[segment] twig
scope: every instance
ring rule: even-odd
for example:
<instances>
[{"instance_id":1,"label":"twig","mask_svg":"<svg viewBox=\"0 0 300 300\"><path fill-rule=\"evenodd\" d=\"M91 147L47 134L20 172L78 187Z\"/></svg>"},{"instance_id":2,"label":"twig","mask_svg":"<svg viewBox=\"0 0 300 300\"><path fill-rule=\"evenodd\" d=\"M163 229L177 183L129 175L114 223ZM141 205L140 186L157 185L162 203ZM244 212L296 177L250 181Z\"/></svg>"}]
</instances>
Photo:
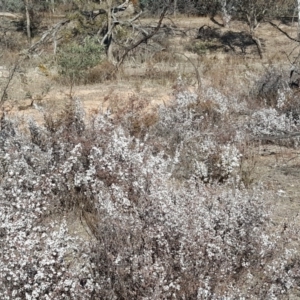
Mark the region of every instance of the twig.
<instances>
[{"instance_id":1,"label":"twig","mask_svg":"<svg viewBox=\"0 0 300 300\"><path fill-rule=\"evenodd\" d=\"M119 61L116 67L116 72L122 64L129 53L131 51L137 47L141 44L148 41L150 39L158 32L162 24L162 22L167 12L168 8L168 6L166 6L163 10L160 17L159 21L156 27L155 28L150 34L146 35L138 41L131 46L126 49Z\"/></svg>"},{"instance_id":2,"label":"twig","mask_svg":"<svg viewBox=\"0 0 300 300\"><path fill-rule=\"evenodd\" d=\"M56 50L56 35L60 28L66 24L70 22L70 20L68 19L59 22L52 27L52 28L45 32L39 40L40 41L38 41L28 49L28 53L33 52L41 45L48 41L52 37L54 44L54 54Z\"/></svg>"},{"instance_id":3,"label":"twig","mask_svg":"<svg viewBox=\"0 0 300 300\"><path fill-rule=\"evenodd\" d=\"M286 32L279 27L279 26L274 23L270 21L269 20L269 24L276 28L278 30L291 40L299 43L300 42L299 40L292 37Z\"/></svg>"},{"instance_id":4,"label":"twig","mask_svg":"<svg viewBox=\"0 0 300 300\"><path fill-rule=\"evenodd\" d=\"M6 99L7 93L8 88L11 82L18 67L20 63L20 60L17 60L15 64L14 65L14 66L11 71L9 77L5 86L2 93L0 101L0 108L2 107Z\"/></svg>"},{"instance_id":5,"label":"twig","mask_svg":"<svg viewBox=\"0 0 300 300\"><path fill-rule=\"evenodd\" d=\"M189 57L182 53L178 52L174 52L174 53L184 56L191 64L195 70L196 76L197 77L198 91L200 90L201 86L201 79L200 74L198 69L194 63Z\"/></svg>"}]
</instances>

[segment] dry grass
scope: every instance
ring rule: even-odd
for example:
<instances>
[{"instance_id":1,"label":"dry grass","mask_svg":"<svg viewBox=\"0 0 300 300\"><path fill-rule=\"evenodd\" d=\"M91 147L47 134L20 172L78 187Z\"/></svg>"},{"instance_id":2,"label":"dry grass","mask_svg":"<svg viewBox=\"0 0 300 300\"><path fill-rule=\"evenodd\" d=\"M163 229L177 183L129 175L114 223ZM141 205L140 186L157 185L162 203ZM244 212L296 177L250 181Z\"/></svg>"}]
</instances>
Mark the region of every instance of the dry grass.
<instances>
[{"instance_id":1,"label":"dry grass","mask_svg":"<svg viewBox=\"0 0 300 300\"><path fill-rule=\"evenodd\" d=\"M263 24L258 29L257 34L262 40L264 44L264 57L261 61L254 50L245 54L230 52L224 52L224 49L211 49L206 51L208 47L207 43L215 43L195 40L198 28L204 25L215 26L208 18L187 18L179 15L174 21L178 28L182 29L185 35L179 36L171 36L163 40L166 46L164 50L155 52L147 58L146 62L139 65L133 59L126 62L120 73L114 76L111 63L105 62L89 71L85 83L94 85L90 90L90 97L84 92L85 97L88 102L99 106L103 105L102 90L109 86L114 86L115 94L119 88L122 99L123 95L122 85L127 85L127 91L133 91L143 94L146 85L154 92L159 86L168 91L175 84L179 75L191 86L197 86L197 81L194 67L198 68L203 85L210 84L226 93L234 91L239 94L242 90L245 95L249 93L252 77L263 72L266 64L281 64L288 69L289 63L286 57L285 53L294 47L294 43L288 41L286 37L277 32L271 25ZM69 88L60 78L59 82L51 82L52 98L60 98L58 90L64 90L65 94ZM246 25L234 20L230 25L229 31L236 32L248 31ZM1 61L5 62L13 60L17 53L7 52L2 55ZM37 93L42 94L34 90L40 78L35 78L34 85L27 86L24 95L29 91L33 95ZM193 54L194 45L201 44L205 49L197 54ZM282 25L282 28L292 34L296 31L295 27ZM10 99L19 99L21 95L15 95L16 89L12 89L10 93ZM80 90L87 90L84 86L75 87L76 93L81 94ZM151 23L152 19L145 19L141 23ZM222 28L220 31L223 35L226 30ZM158 98L168 98L168 94ZM165 24L172 24L168 19ZM183 56L189 56L190 61ZM43 79L43 75L39 77Z\"/></svg>"},{"instance_id":2,"label":"dry grass","mask_svg":"<svg viewBox=\"0 0 300 300\"><path fill-rule=\"evenodd\" d=\"M248 51L244 54L224 51L220 48L210 49L209 44L197 41L193 37L170 37L167 50L158 52L148 58L144 64L136 65L129 59L118 74L114 74L114 66L106 61L88 72L85 85L75 86L70 96L70 88L51 80L48 75L46 79L52 85L42 99L48 110L43 121L49 132L59 132L58 128L64 123L66 128L61 136L69 139L72 144L82 144L85 152L91 149L91 140L84 135L74 136L68 132L74 122L74 107L68 103L72 95L82 99L85 111L93 111L87 117L101 110L111 110L111 126L122 124L127 128L131 136L142 138L158 123L160 117L157 107L163 104L168 108L168 103L179 92L189 90L198 92L198 101L186 106L194 115L193 122L199 118L199 128L194 129L198 134L212 133L218 144L223 145L235 142L235 120L246 120L235 112L222 116L219 111L220 107L213 99L205 96L205 91L209 87L219 91L229 99L236 97L242 101L247 100L248 108L254 110L266 106L256 94L251 93L257 77L262 78L269 66L281 64L280 68L288 73L289 64L284 53L293 45L287 47L285 38L268 25L263 23L258 32L264 41L265 47L265 56L261 61L255 51ZM299 198L298 183L300 163L297 150L271 145L263 145L253 141L246 140L236 144L243 156L240 168L237 172L241 179L240 183L247 188L257 184L263 184L265 188L283 194L276 197L275 222L279 221L299 211ZM83 191L79 191L75 188L72 192L75 196L68 205L72 207L83 207L80 221L76 215L76 223L83 222L90 230L90 234L110 241L115 240L108 233L107 228L98 228L100 217L90 207L90 203ZM31 73L35 82L23 84L33 96L40 94L46 75ZM206 23L210 24L208 19L198 19L177 18L175 22L187 31ZM97 176L110 187L117 179L113 175L97 170ZM293 94L282 109L287 111L296 109L298 105L297 97ZM165 150L162 143L171 138L164 130L160 143L154 140L152 145L155 150ZM213 172L220 161L220 153L212 153L209 159ZM182 162L183 168L188 168L192 160L186 143L186 154ZM37 112L31 107L23 112L24 118L32 117L36 118ZM230 30L237 31L246 30L240 22L232 22ZM119 236L123 237L127 236L126 228L120 226ZM197 71L200 75L201 83L201 91L197 90ZM190 143L192 151L199 141L193 139ZM10 92L11 99L17 96L14 88ZM193 282L188 273L185 282ZM110 136L109 129L104 135L104 140ZM273 107L277 104L271 101L267 106ZM136 195L129 193L134 203ZM14 58L14 54L6 53L7 57ZM194 154L201 157L201 149ZM214 178L224 179L217 173ZM179 132L183 124L178 124ZM99 261L105 256L99 255ZM123 248L123 241L118 251ZM180 76L183 82L177 81ZM192 288L186 285L187 291ZM17 87L17 80L13 87Z\"/></svg>"},{"instance_id":3,"label":"dry grass","mask_svg":"<svg viewBox=\"0 0 300 300\"><path fill-rule=\"evenodd\" d=\"M115 66L111 63L107 61L103 62L97 66L89 70L88 69L87 75L85 79L85 84L93 84L105 82L110 81L112 81L116 79L116 73Z\"/></svg>"}]
</instances>

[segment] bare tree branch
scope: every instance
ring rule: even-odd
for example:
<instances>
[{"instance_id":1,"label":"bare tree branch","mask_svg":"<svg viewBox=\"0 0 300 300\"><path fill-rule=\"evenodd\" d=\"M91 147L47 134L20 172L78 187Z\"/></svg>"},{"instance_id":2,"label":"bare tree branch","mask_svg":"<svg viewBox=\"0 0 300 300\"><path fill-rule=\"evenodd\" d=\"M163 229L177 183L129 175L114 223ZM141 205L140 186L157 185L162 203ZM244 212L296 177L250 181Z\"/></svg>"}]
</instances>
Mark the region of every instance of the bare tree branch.
<instances>
[{"instance_id":1,"label":"bare tree branch","mask_svg":"<svg viewBox=\"0 0 300 300\"><path fill-rule=\"evenodd\" d=\"M194 62L190 59L192 58L190 58L183 53L177 52L173 52L175 53L183 56L190 62L193 67L195 71L197 80L197 86L199 91L200 89L202 84L201 79L201 77L198 69Z\"/></svg>"},{"instance_id":2,"label":"bare tree branch","mask_svg":"<svg viewBox=\"0 0 300 300\"><path fill-rule=\"evenodd\" d=\"M40 46L48 41L52 38L54 43L54 55L56 52L56 35L60 28L66 24L70 22L70 20L69 19L61 21L55 25L50 29L43 34L39 41L38 41L34 44L28 49L28 52L33 52Z\"/></svg>"},{"instance_id":3,"label":"bare tree branch","mask_svg":"<svg viewBox=\"0 0 300 300\"><path fill-rule=\"evenodd\" d=\"M278 30L291 40L296 42L300 42L299 40L292 37L286 32L279 27L279 26L274 23L270 21L269 20L269 24L276 28Z\"/></svg>"},{"instance_id":4,"label":"bare tree branch","mask_svg":"<svg viewBox=\"0 0 300 300\"><path fill-rule=\"evenodd\" d=\"M5 17L13 19L21 19L22 17L22 15L20 14L14 13L4 12L0 12L0 17Z\"/></svg>"},{"instance_id":5,"label":"bare tree branch","mask_svg":"<svg viewBox=\"0 0 300 300\"><path fill-rule=\"evenodd\" d=\"M7 91L10 84L13 79L13 78L20 63L20 60L17 60L14 65L10 72L7 82L2 92L1 98L0 101L0 108L2 107L6 99L7 95Z\"/></svg>"},{"instance_id":6,"label":"bare tree branch","mask_svg":"<svg viewBox=\"0 0 300 300\"><path fill-rule=\"evenodd\" d=\"M148 41L150 39L158 32L162 24L162 22L168 10L168 6L165 6L165 7L162 12L158 23L156 27L151 33L146 35L135 43L126 49L119 61L116 67L117 70L122 64L129 53L131 51L137 47L141 44Z\"/></svg>"}]
</instances>

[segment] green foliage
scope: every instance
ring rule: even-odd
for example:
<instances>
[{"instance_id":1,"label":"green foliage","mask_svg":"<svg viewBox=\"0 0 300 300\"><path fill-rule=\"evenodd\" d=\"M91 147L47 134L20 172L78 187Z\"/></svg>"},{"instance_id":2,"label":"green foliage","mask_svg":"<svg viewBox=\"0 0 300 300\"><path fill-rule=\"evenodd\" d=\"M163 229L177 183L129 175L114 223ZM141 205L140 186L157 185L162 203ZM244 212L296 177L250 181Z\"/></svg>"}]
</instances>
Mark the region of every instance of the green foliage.
<instances>
[{"instance_id":1,"label":"green foliage","mask_svg":"<svg viewBox=\"0 0 300 300\"><path fill-rule=\"evenodd\" d=\"M59 52L58 59L58 64L60 68L60 74L68 80L72 84L81 82L84 78L87 70L95 66L102 60L102 56L104 49L95 39L91 38L86 38L83 44L79 44L75 42L67 45Z\"/></svg>"},{"instance_id":2,"label":"green foliage","mask_svg":"<svg viewBox=\"0 0 300 300\"><path fill-rule=\"evenodd\" d=\"M22 11L22 10L24 7L24 2L21 0L5 0L4 2L0 1L0 9L1 11L18 12Z\"/></svg>"},{"instance_id":3,"label":"green foliage","mask_svg":"<svg viewBox=\"0 0 300 300\"><path fill-rule=\"evenodd\" d=\"M106 20L106 16L105 14L101 15L94 19L88 18L84 16L78 11L70 13L69 13L67 17L71 20L72 24L72 28L65 28L63 31L62 29L64 41L66 40L69 41L74 40L74 36L77 39L81 39L86 36L96 36L100 28L104 27L103 26L103 22L107 21Z\"/></svg>"},{"instance_id":4,"label":"green foliage","mask_svg":"<svg viewBox=\"0 0 300 300\"><path fill-rule=\"evenodd\" d=\"M115 37L119 42L123 40L126 40L129 36L129 31L125 28L121 26L116 26L115 32L113 33L115 33Z\"/></svg>"},{"instance_id":5,"label":"green foliage","mask_svg":"<svg viewBox=\"0 0 300 300\"><path fill-rule=\"evenodd\" d=\"M24 6L25 2L22 0L4 0L0 1L0 10L3 11L7 11L16 13L23 12L24 12L25 4ZM55 0L53 4L49 1L45 0L33 0L29 2L29 10L36 11L44 11L57 5L62 3L62 1Z\"/></svg>"}]
</instances>

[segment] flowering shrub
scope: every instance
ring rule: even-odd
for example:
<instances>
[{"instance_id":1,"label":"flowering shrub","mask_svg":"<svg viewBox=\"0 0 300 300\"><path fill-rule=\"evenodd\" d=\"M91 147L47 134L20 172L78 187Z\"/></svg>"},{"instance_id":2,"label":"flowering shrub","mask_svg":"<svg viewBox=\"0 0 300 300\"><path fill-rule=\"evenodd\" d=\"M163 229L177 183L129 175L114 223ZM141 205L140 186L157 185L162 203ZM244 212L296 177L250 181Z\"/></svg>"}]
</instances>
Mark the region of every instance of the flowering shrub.
<instances>
[{"instance_id":1,"label":"flowering shrub","mask_svg":"<svg viewBox=\"0 0 300 300\"><path fill-rule=\"evenodd\" d=\"M253 135L257 137L267 136L271 138L273 142L281 144L298 143L297 133L299 132L299 100L298 91L291 88L291 77L289 82L285 74L287 72L280 69L271 68L266 70L265 74L255 82L255 87L250 93L251 97L249 102L252 109L250 113L251 117L247 125ZM256 104L256 108L252 106Z\"/></svg>"},{"instance_id":2,"label":"flowering shrub","mask_svg":"<svg viewBox=\"0 0 300 300\"><path fill-rule=\"evenodd\" d=\"M56 186L51 177L52 154L50 149L44 152L27 138L19 133L11 122L2 122L1 138L0 189L0 218L1 222L0 229L0 247L1 251L0 266L0 293L1 299L48 299L89 298L91 290L88 285L84 290L80 285L80 279L86 276L86 269L78 270L74 277L72 273L71 264L67 260L68 256L79 259L82 253L78 252L81 248L79 240L70 236L64 220L60 222L54 218L52 222L46 222L51 212L52 201L55 196L54 190Z\"/></svg>"},{"instance_id":3,"label":"flowering shrub","mask_svg":"<svg viewBox=\"0 0 300 300\"><path fill-rule=\"evenodd\" d=\"M268 139L282 145L291 145L296 146L299 142L299 136L300 124L299 119L295 119L295 116L293 112L286 113L281 111L274 108L263 108L254 112L253 111L251 118L248 123L247 126L253 136L257 138Z\"/></svg>"},{"instance_id":4,"label":"flowering shrub","mask_svg":"<svg viewBox=\"0 0 300 300\"><path fill-rule=\"evenodd\" d=\"M226 96L216 89L210 87L206 90L205 97L205 98L210 100L214 103L215 103L217 111L222 115L226 115L227 114L231 111L235 110L237 107L240 108L240 105L237 105L235 96L230 98L230 99Z\"/></svg>"},{"instance_id":5,"label":"flowering shrub","mask_svg":"<svg viewBox=\"0 0 300 300\"><path fill-rule=\"evenodd\" d=\"M29 134L21 133L17 124L6 118L2 118L0 136L0 299L235 299L239 298L260 299L278 299L297 284L298 272L298 262L292 243L290 248L285 247L293 237L295 244L298 240L297 226L287 225L278 227L272 223L265 203L272 196L258 187L249 190L233 187L231 174L239 167L240 152L234 145L235 135L230 123L227 128L216 122L212 125L207 124L221 112L214 112L214 106L203 105L198 98L188 93L183 93L172 105L161 109L158 122L140 139L130 134L130 118L124 117L128 122L117 123L109 113L95 115L86 121L78 99L70 105L69 110L57 121L46 115L44 127L33 122L28 124ZM92 237L87 239L70 231L66 217L69 211L75 211Z\"/></svg>"},{"instance_id":6,"label":"flowering shrub","mask_svg":"<svg viewBox=\"0 0 300 300\"><path fill-rule=\"evenodd\" d=\"M261 109L253 113L252 116L250 125L252 130L254 134L274 134L279 132L290 131L297 129L298 125L294 122L293 117L282 114L273 108L264 108L266 109Z\"/></svg>"},{"instance_id":7,"label":"flowering shrub","mask_svg":"<svg viewBox=\"0 0 300 300\"><path fill-rule=\"evenodd\" d=\"M168 187L162 186L161 182L153 182L147 195L142 197L141 202L126 209L118 209L114 206L102 207L100 219L104 220L98 229L99 241L94 249L98 268L98 281L103 288L100 293L100 298L106 299L110 298L163 299L172 298L219 299L223 297L231 299L253 295L252 299L272 299L293 286L294 282L287 270L283 271L279 266L288 264L293 253L280 253L282 240L279 235L270 233L269 218L260 199L264 195L259 191L249 194L245 191L233 191L227 192L220 186L207 187L202 183L192 180L183 185L170 181ZM264 275L260 279L256 277L257 272ZM146 196L147 201L143 201Z\"/></svg>"},{"instance_id":8,"label":"flowering shrub","mask_svg":"<svg viewBox=\"0 0 300 300\"><path fill-rule=\"evenodd\" d=\"M283 98L283 91L288 92L289 88L289 81L287 77L287 72L280 68L268 67L261 76L254 80L254 86L250 93L252 97L257 98L259 102L270 107L275 107L282 104Z\"/></svg>"},{"instance_id":9,"label":"flowering shrub","mask_svg":"<svg viewBox=\"0 0 300 300\"><path fill-rule=\"evenodd\" d=\"M187 92L179 92L175 97L170 107L164 107L160 109L159 116L159 120L153 129L152 135L157 142L157 139L165 150L174 156L173 164L174 176L178 178L188 178L195 177L206 181L215 180L222 181L230 176L240 164L241 155L238 150L232 143L235 139L236 132L232 124L229 121L224 127L224 115L227 109L220 109L220 103L198 97L195 94ZM220 101L221 94L219 92L218 96Z\"/></svg>"}]
</instances>

